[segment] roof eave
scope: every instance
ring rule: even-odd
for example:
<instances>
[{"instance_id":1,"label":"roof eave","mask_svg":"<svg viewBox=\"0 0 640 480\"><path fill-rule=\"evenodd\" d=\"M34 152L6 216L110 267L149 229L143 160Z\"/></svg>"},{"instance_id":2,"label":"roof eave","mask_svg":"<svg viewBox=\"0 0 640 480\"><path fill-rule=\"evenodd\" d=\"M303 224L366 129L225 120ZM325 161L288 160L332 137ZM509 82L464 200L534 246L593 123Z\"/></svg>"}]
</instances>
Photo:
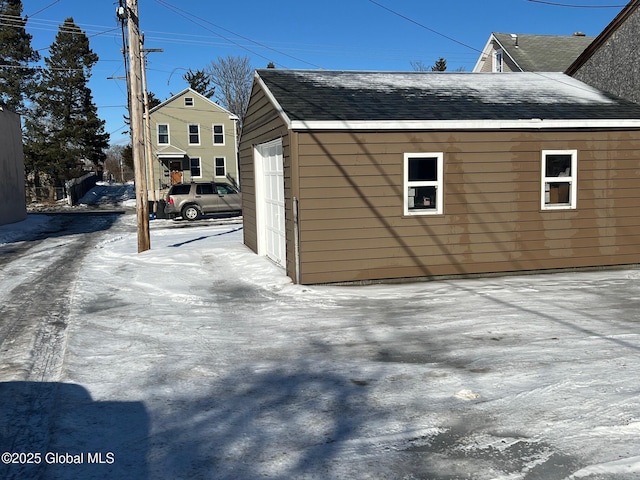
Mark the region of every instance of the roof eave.
<instances>
[{"instance_id":1,"label":"roof eave","mask_svg":"<svg viewBox=\"0 0 640 480\"><path fill-rule=\"evenodd\" d=\"M285 123L288 129L292 129L292 122L291 120L282 107L271 91L263 80L260 76L257 70L254 75L254 80L261 88L267 97L274 107Z\"/></svg>"},{"instance_id":2,"label":"roof eave","mask_svg":"<svg viewBox=\"0 0 640 480\"><path fill-rule=\"evenodd\" d=\"M640 129L640 119L543 119L535 118L533 119L505 120L436 120L430 121L416 120L381 120L375 121L357 120L343 121L337 120L323 121L293 121L288 124L290 129L294 131L329 130L335 131L368 130L382 131L419 130L492 130L535 129L539 130L552 129Z\"/></svg>"}]
</instances>

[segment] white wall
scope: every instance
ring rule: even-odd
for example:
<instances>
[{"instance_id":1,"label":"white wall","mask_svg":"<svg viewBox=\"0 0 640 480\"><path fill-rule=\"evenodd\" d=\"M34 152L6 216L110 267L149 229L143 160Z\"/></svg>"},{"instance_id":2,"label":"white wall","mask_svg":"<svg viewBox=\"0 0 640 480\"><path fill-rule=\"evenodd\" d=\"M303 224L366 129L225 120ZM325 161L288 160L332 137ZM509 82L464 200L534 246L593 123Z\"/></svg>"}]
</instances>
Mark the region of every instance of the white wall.
<instances>
[{"instance_id":1,"label":"white wall","mask_svg":"<svg viewBox=\"0 0 640 480\"><path fill-rule=\"evenodd\" d=\"M20 116L5 109L0 111L0 225L21 221L26 218L25 182L24 169L24 161L22 144Z\"/></svg>"}]
</instances>

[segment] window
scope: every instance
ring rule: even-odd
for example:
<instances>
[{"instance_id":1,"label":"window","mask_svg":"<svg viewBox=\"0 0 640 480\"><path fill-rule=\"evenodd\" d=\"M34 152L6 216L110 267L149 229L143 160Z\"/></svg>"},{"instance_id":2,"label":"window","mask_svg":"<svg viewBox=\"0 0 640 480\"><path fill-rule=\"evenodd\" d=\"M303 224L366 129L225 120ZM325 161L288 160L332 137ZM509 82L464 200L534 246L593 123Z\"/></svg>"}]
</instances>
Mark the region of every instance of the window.
<instances>
[{"instance_id":1,"label":"window","mask_svg":"<svg viewBox=\"0 0 640 480\"><path fill-rule=\"evenodd\" d=\"M211 183L207 183L203 184L197 184L196 187L196 194L199 195L212 195L215 193L214 189L214 185Z\"/></svg>"},{"instance_id":2,"label":"window","mask_svg":"<svg viewBox=\"0 0 640 480\"><path fill-rule=\"evenodd\" d=\"M158 124L157 127L157 141L158 145L168 145L169 143L169 125L165 124Z\"/></svg>"},{"instance_id":3,"label":"window","mask_svg":"<svg viewBox=\"0 0 640 480\"><path fill-rule=\"evenodd\" d=\"M193 124L188 126L189 138L189 145L199 145L200 143L200 129L199 125Z\"/></svg>"},{"instance_id":4,"label":"window","mask_svg":"<svg viewBox=\"0 0 640 480\"><path fill-rule=\"evenodd\" d=\"M545 210L554 209L575 209L577 202L577 150L548 150L542 152L542 165L541 208Z\"/></svg>"},{"instance_id":5,"label":"window","mask_svg":"<svg viewBox=\"0 0 640 480\"><path fill-rule=\"evenodd\" d=\"M443 214L443 153L407 153L404 158L404 214L406 215Z\"/></svg>"},{"instance_id":6,"label":"window","mask_svg":"<svg viewBox=\"0 0 640 480\"><path fill-rule=\"evenodd\" d=\"M218 177L226 177L226 158L224 157L216 157L215 160L215 176Z\"/></svg>"},{"instance_id":7,"label":"window","mask_svg":"<svg viewBox=\"0 0 640 480\"><path fill-rule=\"evenodd\" d=\"M229 194L236 194L238 193L231 185L218 183L216 186L217 193L222 195Z\"/></svg>"},{"instance_id":8,"label":"window","mask_svg":"<svg viewBox=\"0 0 640 480\"><path fill-rule=\"evenodd\" d=\"M219 124L221 125L213 125L213 144L216 145L224 145L225 143L224 132L224 125Z\"/></svg>"},{"instance_id":9,"label":"window","mask_svg":"<svg viewBox=\"0 0 640 480\"><path fill-rule=\"evenodd\" d=\"M184 100L184 105L187 107L193 107L194 105L194 99L191 97L185 97Z\"/></svg>"},{"instance_id":10,"label":"window","mask_svg":"<svg viewBox=\"0 0 640 480\"><path fill-rule=\"evenodd\" d=\"M493 72L503 72L503 51L501 50L496 50L493 57Z\"/></svg>"},{"instance_id":11,"label":"window","mask_svg":"<svg viewBox=\"0 0 640 480\"><path fill-rule=\"evenodd\" d=\"M200 158L196 157L192 158L190 158L190 169L191 177L194 178L201 177L201 162Z\"/></svg>"}]
</instances>

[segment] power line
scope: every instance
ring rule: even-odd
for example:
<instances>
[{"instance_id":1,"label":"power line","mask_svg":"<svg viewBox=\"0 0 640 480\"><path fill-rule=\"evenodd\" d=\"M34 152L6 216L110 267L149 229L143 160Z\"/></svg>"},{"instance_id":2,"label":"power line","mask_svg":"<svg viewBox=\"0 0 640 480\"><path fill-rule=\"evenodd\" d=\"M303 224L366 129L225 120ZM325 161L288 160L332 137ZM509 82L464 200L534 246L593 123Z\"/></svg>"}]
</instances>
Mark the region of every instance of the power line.
<instances>
[{"instance_id":1,"label":"power line","mask_svg":"<svg viewBox=\"0 0 640 480\"><path fill-rule=\"evenodd\" d=\"M51 7L60 2L60 0L55 0L55 1L48 5L42 8L31 15L28 17L31 17L35 16Z\"/></svg>"},{"instance_id":2,"label":"power line","mask_svg":"<svg viewBox=\"0 0 640 480\"><path fill-rule=\"evenodd\" d=\"M184 13L183 17L192 22L198 24L189 17L197 18L199 20L242 39L250 42L256 45L292 59L306 64L315 68L321 69L323 67L293 56L246 37L215 24L205 19L192 14L170 4L163 0L156 0L157 3L180 14L180 12ZM200 26L237 46L257 55L266 60L270 61L272 60L247 48L236 42L200 25ZM279 65L285 68L283 65Z\"/></svg>"},{"instance_id":3,"label":"power line","mask_svg":"<svg viewBox=\"0 0 640 480\"><path fill-rule=\"evenodd\" d=\"M437 31L409 17L387 7L373 0L367 0L370 2L385 10L428 31L460 45L477 52L482 53L482 51L456 39L447 35Z\"/></svg>"},{"instance_id":4,"label":"power line","mask_svg":"<svg viewBox=\"0 0 640 480\"><path fill-rule=\"evenodd\" d=\"M566 4L553 2L542 0L527 0L533 3L538 3L552 6L574 8L582 8L586 9L591 8L622 8L627 5L586 5Z\"/></svg>"}]
</instances>

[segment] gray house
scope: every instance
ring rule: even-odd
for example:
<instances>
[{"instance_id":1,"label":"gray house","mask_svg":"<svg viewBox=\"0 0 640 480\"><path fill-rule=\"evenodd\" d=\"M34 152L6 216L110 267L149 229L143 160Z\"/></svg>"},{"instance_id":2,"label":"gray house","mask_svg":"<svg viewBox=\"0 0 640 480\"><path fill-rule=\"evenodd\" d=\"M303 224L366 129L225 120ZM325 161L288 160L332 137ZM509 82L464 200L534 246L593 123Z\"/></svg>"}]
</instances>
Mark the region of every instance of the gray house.
<instances>
[{"instance_id":1,"label":"gray house","mask_svg":"<svg viewBox=\"0 0 640 480\"><path fill-rule=\"evenodd\" d=\"M20 116L0 107L0 143L2 147L0 151L0 204L2 208L0 212L0 225L12 223L24 220L26 216L24 161L22 143Z\"/></svg>"},{"instance_id":2,"label":"gray house","mask_svg":"<svg viewBox=\"0 0 640 480\"><path fill-rule=\"evenodd\" d=\"M570 36L497 33L492 32L472 72L480 72L484 73L493 72L563 72L590 44L595 39L578 32Z\"/></svg>"},{"instance_id":3,"label":"gray house","mask_svg":"<svg viewBox=\"0 0 640 480\"><path fill-rule=\"evenodd\" d=\"M640 34L640 0L632 0L627 5L589 46L566 70L567 74L592 86L636 103L640 103Z\"/></svg>"}]
</instances>

